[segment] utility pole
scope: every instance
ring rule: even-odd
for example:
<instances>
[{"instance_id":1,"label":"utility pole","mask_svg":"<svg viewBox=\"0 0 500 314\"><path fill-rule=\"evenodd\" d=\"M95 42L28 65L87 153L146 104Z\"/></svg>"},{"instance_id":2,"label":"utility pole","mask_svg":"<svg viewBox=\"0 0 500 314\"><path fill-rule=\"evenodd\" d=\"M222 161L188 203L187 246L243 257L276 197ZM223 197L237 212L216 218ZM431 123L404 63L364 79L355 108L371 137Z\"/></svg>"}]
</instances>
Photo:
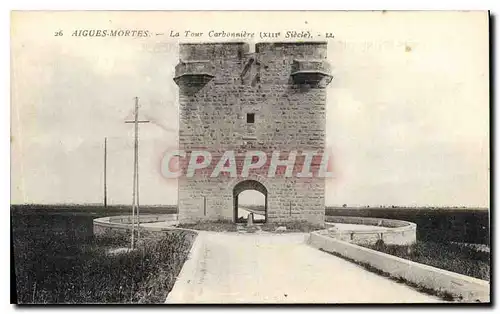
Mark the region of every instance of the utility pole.
<instances>
[{"instance_id":1,"label":"utility pole","mask_svg":"<svg viewBox=\"0 0 500 314\"><path fill-rule=\"evenodd\" d=\"M203 196L204 204L204 208L203 206L204 210L204 216L206 216L206 196Z\"/></svg>"},{"instance_id":2,"label":"utility pole","mask_svg":"<svg viewBox=\"0 0 500 314\"><path fill-rule=\"evenodd\" d=\"M107 137L105 137L104 140L104 208L107 208Z\"/></svg>"},{"instance_id":3,"label":"utility pole","mask_svg":"<svg viewBox=\"0 0 500 314\"><path fill-rule=\"evenodd\" d=\"M139 134L139 123L148 123L151 121L145 120L138 120L138 116L139 106L138 97L135 97L134 116L134 121L125 121L125 123L134 123L134 164L133 177L132 210L132 227L131 244L131 248L134 249L135 247L135 224L137 219L138 238L140 236L139 227L139 193L138 154L138 150L139 144L138 140ZM135 216L137 212L137 217Z\"/></svg>"}]
</instances>

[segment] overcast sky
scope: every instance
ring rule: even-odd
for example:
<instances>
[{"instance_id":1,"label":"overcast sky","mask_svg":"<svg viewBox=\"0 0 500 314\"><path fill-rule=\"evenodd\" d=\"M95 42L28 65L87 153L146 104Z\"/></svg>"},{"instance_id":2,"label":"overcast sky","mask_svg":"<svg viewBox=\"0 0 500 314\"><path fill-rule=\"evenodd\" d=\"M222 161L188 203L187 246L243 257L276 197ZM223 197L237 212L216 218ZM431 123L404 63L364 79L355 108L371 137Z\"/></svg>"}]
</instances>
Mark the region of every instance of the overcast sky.
<instances>
[{"instance_id":1,"label":"overcast sky","mask_svg":"<svg viewBox=\"0 0 500 314\"><path fill-rule=\"evenodd\" d=\"M488 78L488 22L486 13L398 13L394 12L320 13L191 13L146 12L142 13L63 12L59 13L16 13L12 18L12 203L97 203L102 201L103 140L108 136L108 197L111 204L131 203L133 126L123 122L132 117L133 97L140 97L142 117L153 121L141 126L140 175L142 204L175 204L177 200L177 182L162 178L160 167L163 152L176 145L178 118L177 87L172 79L178 59L178 38L155 36L148 38L81 38L69 36L76 29L141 29L168 34L172 30L274 31L299 30L336 34L328 45L328 60L333 69L334 81L328 86L327 111L327 144L334 153L335 178L327 182L326 205L446 205L489 206L489 101ZM53 35L57 30L63 30L63 37ZM201 41L217 41L204 35Z\"/></svg>"}]
</instances>

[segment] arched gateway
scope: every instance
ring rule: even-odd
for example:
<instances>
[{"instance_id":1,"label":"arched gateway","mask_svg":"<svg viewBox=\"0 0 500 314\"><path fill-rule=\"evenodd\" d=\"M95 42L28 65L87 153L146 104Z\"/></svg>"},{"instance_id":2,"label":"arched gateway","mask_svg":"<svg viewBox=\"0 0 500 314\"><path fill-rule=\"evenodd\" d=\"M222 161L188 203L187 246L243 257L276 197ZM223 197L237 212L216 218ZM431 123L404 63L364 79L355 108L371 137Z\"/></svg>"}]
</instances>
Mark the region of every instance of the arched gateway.
<instances>
[{"instance_id":1,"label":"arched gateway","mask_svg":"<svg viewBox=\"0 0 500 314\"><path fill-rule=\"evenodd\" d=\"M267 190L263 184L257 181L253 180L247 180L240 182L234 187L233 192L233 221L238 223L238 209L239 203L238 198L239 194L245 191L250 190L254 190L259 192L263 194L265 198L265 203L264 208L265 212L264 217L265 217L263 222L267 222L267 208L268 204L267 199L267 194L268 196Z\"/></svg>"}]
</instances>

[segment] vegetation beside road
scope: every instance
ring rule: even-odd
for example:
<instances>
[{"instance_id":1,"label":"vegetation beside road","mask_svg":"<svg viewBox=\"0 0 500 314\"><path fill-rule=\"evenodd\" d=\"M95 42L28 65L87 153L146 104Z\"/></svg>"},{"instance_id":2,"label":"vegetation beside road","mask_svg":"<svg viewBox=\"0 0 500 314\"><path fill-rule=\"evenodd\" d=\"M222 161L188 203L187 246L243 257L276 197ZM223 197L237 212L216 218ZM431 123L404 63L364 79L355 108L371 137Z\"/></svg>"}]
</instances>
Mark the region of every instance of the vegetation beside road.
<instances>
[{"instance_id":1,"label":"vegetation beside road","mask_svg":"<svg viewBox=\"0 0 500 314\"><path fill-rule=\"evenodd\" d=\"M381 242L369 248L410 260L484 280L490 280L490 256L489 245L490 241L489 214L488 209L478 208L437 208L387 207L383 208L373 207L326 207L326 216L349 216L372 217L402 220L413 222L417 224L417 243L411 246L386 245Z\"/></svg>"},{"instance_id":2,"label":"vegetation beside road","mask_svg":"<svg viewBox=\"0 0 500 314\"><path fill-rule=\"evenodd\" d=\"M248 233L253 233L259 231L283 233L298 232L303 232L307 233L318 230L323 229L323 228L317 226L307 222L298 222L270 223L256 224L255 222L252 227L247 227L246 222L240 224L241 228L245 230ZM204 231L223 232L238 232L238 225L228 220L219 220L217 221L202 221L194 223L189 223L179 224L178 227L180 228ZM287 227L283 230L277 231L277 227Z\"/></svg>"},{"instance_id":3,"label":"vegetation beside road","mask_svg":"<svg viewBox=\"0 0 500 314\"><path fill-rule=\"evenodd\" d=\"M168 293L172 288L192 245L195 235L188 232L179 232L164 234L146 240L133 251L128 251L130 237L118 235L94 238L92 220L103 215L91 213L86 209L80 212L76 207L71 211L59 214L45 211L22 211L12 210L11 217L14 264L15 276L11 276L15 282L17 298L17 303L154 303L164 303Z\"/></svg>"},{"instance_id":4,"label":"vegetation beside road","mask_svg":"<svg viewBox=\"0 0 500 314\"><path fill-rule=\"evenodd\" d=\"M92 219L99 217L130 214L128 206L112 206L105 210L102 206L86 205L81 206L73 205L13 205L11 209L12 254L15 273L13 286L17 286L13 302L28 303L163 303L187 257L194 236L188 232L151 239L145 244L144 249L132 252L117 251L112 255L108 251L120 248L126 248L129 244L129 237L116 237L93 238ZM411 247L388 246L380 243L374 249L410 260L485 280L490 280L489 223L488 211L480 209L356 208L329 208L326 209L326 215L376 217L411 221L417 223L417 244ZM237 232L239 227L230 221L220 221L179 225L185 229ZM310 232L318 229L310 224L296 223L276 223L259 225L258 230L273 232L280 226L285 226L288 232ZM177 213L176 206L141 206L141 213Z\"/></svg>"},{"instance_id":5,"label":"vegetation beside road","mask_svg":"<svg viewBox=\"0 0 500 314\"><path fill-rule=\"evenodd\" d=\"M365 246L371 249L420 263L469 276L488 281L490 280L490 252L482 250L476 247L466 245L462 245L454 243L445 243L422 241L418 241L413 246L385 245L380 239L375 245Z\"/></svg>"},{"instance_id":6,"label":"vegetation beside road","mask_svg":"<svg viewBox=\"0 0 500 314\"><path fill-rule=\"evenodd\" d=\"M189 229L203 231L226 232L237 232L237 225L231 221L227 220L219 220L217 221L201 221L194 223L183 223L178 225L179 228Z\"/></svg>"},{"instance_id":7,"label":"vegetation beside road","mask_svg":"<svg viewBox=\"0 0 500 314\"><path fill-rule=\"evenodd\" d=\"M263 231L274 232L277 228L282 226L286 227L286 231L283 232L302 232L307 233L319 230L324 229L323 227L319 227L308 222L302 222L296 221L296 222L274 223L267 223L262 225L261 228Z\"/></svg>"}]
</instances>

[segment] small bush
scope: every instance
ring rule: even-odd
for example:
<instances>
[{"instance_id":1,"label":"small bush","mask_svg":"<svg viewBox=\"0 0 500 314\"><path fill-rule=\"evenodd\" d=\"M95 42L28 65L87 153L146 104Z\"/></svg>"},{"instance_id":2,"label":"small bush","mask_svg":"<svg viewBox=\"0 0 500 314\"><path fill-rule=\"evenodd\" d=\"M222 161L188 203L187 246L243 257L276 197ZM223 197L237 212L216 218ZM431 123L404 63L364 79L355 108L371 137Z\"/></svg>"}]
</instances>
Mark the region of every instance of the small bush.
<instances>
[{"instance_id":1,"label":"small bush","mask_svg":"<svg viewBox=\"0 0 500 314\"><path fill-rule=\"evenodd\" d=\"M325 229L321 227L310 223L305 221L297 221L297 222L275 223L266 223L261 226L262 231L274 232L278 226L285 226L286 228L286 232L303 232L307 233L318 230Z\"/></svg>"},{"instance_id":2,"label":"small bush","mask_svg":"<svg viewBox=\"0 0 500 314\"><path fill-rule=\"evenodd\" d=\"M201 221L194 223L189 223L179 224L178 227L180 228L196 230L204 231L227 232L237 232L237 225L231 221L223 220L218 221Z\"/></svg>"}]
</instances>

